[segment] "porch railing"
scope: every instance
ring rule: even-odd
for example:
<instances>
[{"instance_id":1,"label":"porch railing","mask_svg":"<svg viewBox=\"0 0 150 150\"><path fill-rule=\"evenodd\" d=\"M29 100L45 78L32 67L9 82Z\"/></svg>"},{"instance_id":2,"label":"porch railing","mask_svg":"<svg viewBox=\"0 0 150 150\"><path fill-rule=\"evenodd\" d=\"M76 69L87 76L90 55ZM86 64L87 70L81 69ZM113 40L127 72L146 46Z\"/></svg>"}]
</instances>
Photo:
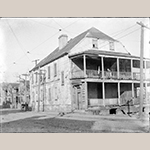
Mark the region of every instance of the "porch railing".
<instances>
[{"instance_id":1,"label":"porch railing","mask_svg":"<svg viewBox=\"0 0 150 150\"><path fill-rule=\"evenodd\" d=\"M128 80L132 79L132 73L130 72L119 72L119 79L118 76L118 72L116 71L104 71L104 77L102 71L94 70L87 69L86 72L86 77L91 78L100 78L111 79L115 79ZM72 74L72 78L84 78L84 71L82 70L75 70L77 71L73 71ZM140 80L140 73L138 72L133 72L133 80ZM145 79L145 74L143 74L143 79Z\"/></svg>"},{"instance_id":2,"label":"porch railing","mask_svg":"<svg viewBox=\"0 0 150 150\"><path fill-rule=\"evenodd\" d=\"M93 77L98 78L102 77L102 71L92 70L88 70L90 69L86 70L86 74L88 78L95 78Z\"/></svg>"},{"instance_id":3,"label":"porch railing","mask_svg":"<svg viewBox=\"0 0 150 150\"><path fill-rule=\"evenodd\" d=\"M138 72L133 72L133 79L136 80L140 80L140 73ZM144 72L143 74L143 80L148 79L148 77L147 79Z\"/></svg>"},{"instance_id":4,"label":"porch railing","mask_svg":"<svg viewBox=\"0 0 150 150\"><path fill-rule=\"evenodd\" d=\"M119 78L122 79L132 79L132 75L131 72L119 72Z\"/></svg>"},{"instance_id":5,"label":"porch railing","mask_svg":"<svg viewBox=\"0 0 150 150\"><path fill-rule=\"evenodd\" d=\"M117 72L115 71L104 71L104 78L109 79L117 79Z\"/></svg>"}]
</instances>

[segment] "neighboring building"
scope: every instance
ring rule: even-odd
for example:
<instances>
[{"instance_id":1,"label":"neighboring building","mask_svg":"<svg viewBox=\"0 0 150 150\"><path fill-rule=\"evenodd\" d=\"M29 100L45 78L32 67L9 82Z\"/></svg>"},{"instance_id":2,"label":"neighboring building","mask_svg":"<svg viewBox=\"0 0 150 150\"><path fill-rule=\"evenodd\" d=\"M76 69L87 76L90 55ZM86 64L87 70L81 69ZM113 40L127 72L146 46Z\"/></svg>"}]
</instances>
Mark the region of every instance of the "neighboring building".
<instances>
[{"instance_id":1,"label":"neighboring building","mask_svg":"<svg viewBox=\"0 0 150 150\"><path fill-rule=\"evenodd\" d=\"M31 103L34 104L36 111L39 107L40 110L58 110L60 111L73 110L75 109L84 110L92 106L109 105L119 105L125 103L126 99L124 95L125 92L129 91L131 97L138 98L138 90L140 86L140 58L136 56L133 56L127 52L122 44L118 41L108 36L95 28L91 28L72 39L68 41L67 35L61 35L59 38L59 47L57 48L49 55L36 65L30 72L30 87ZM144 72L146 69L150 71L150 60L144 58ZM40 72L39 68L46 71L39 76ZM144 81L147 83L150 81L150 78ZM44 78L42 81L42 77Z\"/></svg>"},{"instance_id":2,"label":"neighboring building","mask_svg":"<svg viewBox=\"0 0 150 150\"><path fill-rule=\"evenodd\" d=\"M1 99L0 103L2 106L3 102L10 102L15 108L16 102L16 101L19 97L19 84L17 83L3 83L2 82L1 87L0 95Z\"/></svg>"}]
</instances>

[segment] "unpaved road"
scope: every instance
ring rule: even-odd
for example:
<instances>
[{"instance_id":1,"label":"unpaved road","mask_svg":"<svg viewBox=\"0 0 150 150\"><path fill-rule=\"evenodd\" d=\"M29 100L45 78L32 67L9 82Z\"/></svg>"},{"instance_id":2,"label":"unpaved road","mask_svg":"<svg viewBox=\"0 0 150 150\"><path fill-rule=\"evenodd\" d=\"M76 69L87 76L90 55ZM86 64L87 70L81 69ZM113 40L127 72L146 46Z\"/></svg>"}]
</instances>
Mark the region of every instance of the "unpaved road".
<instances>
[{"instance_id":1,"label":"unpaved road","mask_svg":"<svg viewBox=\"0 0 150 150\"><path fill-rule=\"evenodd\" d=\"M149 124L148 120L145 120L141 121L135 118L135 117L122 116L117 116L113 115L105 116L90 115L80 114L68 114L61 117L56 113L42 112L44 113L28 112L22 112L15 110L6 110L0 115L1 121L1 132L4 133L105 133L103 132L110 133L129 133L127 132L136 133L145 133L149 132Z\"/></svg>"}]
</instances>

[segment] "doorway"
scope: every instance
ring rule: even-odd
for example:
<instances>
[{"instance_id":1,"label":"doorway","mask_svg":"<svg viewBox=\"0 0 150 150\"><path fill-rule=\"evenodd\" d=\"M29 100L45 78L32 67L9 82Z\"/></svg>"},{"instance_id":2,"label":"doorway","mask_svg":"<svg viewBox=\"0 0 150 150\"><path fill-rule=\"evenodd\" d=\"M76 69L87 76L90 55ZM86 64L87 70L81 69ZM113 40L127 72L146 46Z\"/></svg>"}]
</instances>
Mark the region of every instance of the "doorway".
<instances>
[{"instance_id":1,"label":"doorway","mask_svg":"<svg viewBox=\"0 0 150 150\"><path fill-rule=\"evenodd\" d=\"M82 109L82 105L81 92L81 86L79 85L74 85L73 87L73 91L74 95L73 93L74 104L74 108L78 110L81 110Z\"/></svg>"}]
</instances>

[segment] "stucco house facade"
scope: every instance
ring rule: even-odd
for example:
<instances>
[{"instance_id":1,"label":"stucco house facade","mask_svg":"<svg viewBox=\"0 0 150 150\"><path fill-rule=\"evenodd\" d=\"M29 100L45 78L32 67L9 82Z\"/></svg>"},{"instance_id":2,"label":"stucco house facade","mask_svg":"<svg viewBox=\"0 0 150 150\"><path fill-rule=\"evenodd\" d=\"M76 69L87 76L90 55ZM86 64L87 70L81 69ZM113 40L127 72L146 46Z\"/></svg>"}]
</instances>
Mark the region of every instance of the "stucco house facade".
<instances>
[{"instance_id":1,"label":"stucco house facade","mask_svg":"<svg viewBox=\"0 0 150 150\"><path fill-rule=\"evenodd\" d=\"M62 35L58 38L59 42L59 46L55 50L36 65L30 72L30 91L31 99L30 104L34 106L34 110L46 111L47 110L65 111L78 110L86 110L91 107L97 106L118 105L125 103L126 99L124 95L125 92L129 91L130 97L134 97L135 102L137 100L139 95L138 90L140 86L140 58L136 56L133 56L125 50L124 46L118 41L103 33L96 28L92 27L74 38L69 40L67 35ZM144 77L146 73L150 74L150 60L144 58ZM144 78L144 82L144 86L149 86L149 78Z\"/></svg>"}]
</instances>

